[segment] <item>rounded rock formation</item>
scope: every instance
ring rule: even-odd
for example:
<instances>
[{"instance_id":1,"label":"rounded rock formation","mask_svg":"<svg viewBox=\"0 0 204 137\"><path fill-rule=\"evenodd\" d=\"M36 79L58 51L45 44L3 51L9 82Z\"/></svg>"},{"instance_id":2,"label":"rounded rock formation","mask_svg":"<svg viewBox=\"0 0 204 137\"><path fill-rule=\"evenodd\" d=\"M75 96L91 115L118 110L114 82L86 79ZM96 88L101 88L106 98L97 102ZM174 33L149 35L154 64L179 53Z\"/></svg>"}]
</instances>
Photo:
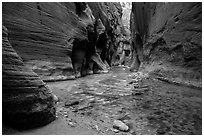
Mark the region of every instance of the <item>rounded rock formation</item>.
<instances>
[{"instance_id":1,"label":"rounded rock formation","mask_svg":"<svg viewBox=\"0 0 204 137\"><path fill-rule=\"evenodd\" d=\"M29 68L25 66L22 60L15 51L12 47L8 40L8 35L6 27L3 26L2 35L3 36L2 41L2 79L3 77L2 84L2 114L3 124L10 125L19 128L26 128L44 125L54 120L55 120L55 104L53 99L53 95L44 82L40 79L38 75Z\"/></svg>"}]
</instances>

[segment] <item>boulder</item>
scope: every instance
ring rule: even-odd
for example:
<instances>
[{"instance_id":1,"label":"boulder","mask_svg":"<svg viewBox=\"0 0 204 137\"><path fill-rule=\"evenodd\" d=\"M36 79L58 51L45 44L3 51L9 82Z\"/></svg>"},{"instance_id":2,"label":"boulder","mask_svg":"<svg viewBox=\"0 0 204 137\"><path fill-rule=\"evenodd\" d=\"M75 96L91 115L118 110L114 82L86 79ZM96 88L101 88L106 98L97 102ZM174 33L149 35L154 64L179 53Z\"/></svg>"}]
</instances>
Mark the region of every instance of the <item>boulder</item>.
<instances>
[{"instance_id":1,"label":"boulder","mask_svg":"<svg viewBox=\"0 0 204 137\"><path fill-rule=\"evenodd\" d=\"M120 130L126 132L130 129L129 128L126 124L119 120L114 120L113 124L113 128L115 128Z\"/></svg>"}]
</instances>

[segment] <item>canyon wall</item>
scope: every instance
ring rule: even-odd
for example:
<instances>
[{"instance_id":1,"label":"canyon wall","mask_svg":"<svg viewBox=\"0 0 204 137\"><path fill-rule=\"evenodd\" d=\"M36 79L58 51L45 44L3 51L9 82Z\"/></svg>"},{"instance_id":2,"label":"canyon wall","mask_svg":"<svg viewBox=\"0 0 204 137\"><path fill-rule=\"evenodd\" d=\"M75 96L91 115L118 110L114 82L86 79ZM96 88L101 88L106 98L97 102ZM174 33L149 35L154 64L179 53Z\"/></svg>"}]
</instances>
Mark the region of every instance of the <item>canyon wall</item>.
<instances>
[{"instance_id":1,"label":"canyon wall","mask_svg":"<svg viewBox=\"0 0 204 137\"><path fill-rule=\"evenodd\" d=\"M122 26L121 20L122 14L122 10L119 3L109 3L105 2L101 3L70 3L72 2L64 3L46 3L36 2L34 3L3 3L3 23L7 28L9 32L9 39L11 44L21 58L23 59L24 63L40 76L44 80L72 79L79 76L75 72L73 66L80 67L86 61L79 61L78 55L72 55L75 54L79 54L77 46L75 46L77 51L73 53L73 44L78 45L81 49L83 48L92 52L96 52L95 50L97 41L100 34L97 34L97 29L100 30L100 24L95 23L101 21L105 28L104 32L108 37L104 46L111 47L103 53L107 61L104 63L98 54L91 53L93 57L87 57L86 63L91 61L107 71L107 66L110 66L114 50L117 46L119 40L118 36L121 35L120 30ZM80 45L80 41L85 41L89 43ZM79 65L73 64L72 60L73 60L81 64ZM90 54L83 50L82 50L83 54ZM93 31L91 34L91 28Z\"/></svg>"},{"instance_id":2,"label":"canyon wall","mask_svg":"<svg viewBox=\"0 0 204 137\"><path fill-rule=\"evenodd\" d=\"M143 62L140 66L141 68L147 66L148 71L153 71L158 74L168 77L175 78L179 77L183 79L183 80L187 79L196 80L194 81L201 80L202 68L202 3L193 3L186 2L178 3L167 2L165 3L133 3L131 23L132 23L132 39L137 50L138 62ZM140 44L144 44L142 48L140 48Z\"/></svg>"},{"instance_id":3,"label":"canyon wall","mask_svg":"<svg viewBox=\"0 0 204 137\"><path fill-rule=\"evenodd\" d=\"M2 81L3 85L3 123L23 128L43 125L52 121L55 119L55 104L56 98L43 81L64 80L83 76L88 74L108 72L109 67L112 63L112 58L114 57L114 53L122 34L121 35L122 22L121 24L122 10L119 3L83 3L62 3L20 2L22 3L14 2L15 3L4 2L2 6L3 40L2 38L3 48L2 54L3 60L3 77Z\"/></svg>"},{"instance_id":4,"label":"canyon wall","mask_svg":"<svg viewBox=\"0 0 204 137\"><path fill-rule=\"evenodd\" d=\"M2 119L4 124L6 124L21 128L40 126L48 123L55 120L55 106L54 97L51 92L46 85L38 76L38 75L25 65L22 60L15 51L12 47L8 40L8 33L7 29L3 25L2 30L2 79L3 77L2 84Z\"/></svg>"}]
</instances>

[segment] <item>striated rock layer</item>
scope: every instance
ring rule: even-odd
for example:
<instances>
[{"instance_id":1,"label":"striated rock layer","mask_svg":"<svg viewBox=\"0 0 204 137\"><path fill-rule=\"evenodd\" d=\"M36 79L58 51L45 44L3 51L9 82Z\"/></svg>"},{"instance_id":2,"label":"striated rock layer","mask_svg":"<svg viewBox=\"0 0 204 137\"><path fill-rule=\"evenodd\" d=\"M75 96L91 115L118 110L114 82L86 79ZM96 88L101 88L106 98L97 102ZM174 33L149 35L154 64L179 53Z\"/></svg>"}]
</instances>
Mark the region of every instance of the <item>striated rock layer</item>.
<instances>
[{"instance_id":1,"label":"striated rock layer","mask_svg":"<svg viewBox=\"0 0 204 137\"><path fill-rule=\"evenodd\" d=\"M83 2L79 3L70 3L72 2L64 3L46 3L36 2L26 3L2 3L3 23L8 28L9 34L9 39L13 47L28 67L29 67L35 72L44 80L71 79L82 75L91 74L95 71L96 73L100 70L107 72L108 68L111 64L115 48L116 48L119 40L118 36L121 36L121 32L122 22L121 24L122 10L119 3L109 3L105 2L101 3L87 3ZM100 39L105 43L99 44ZM104 28L100 29L102 25ZM103 36L99 37L102 33Z\"/></svg>"},{"instance_id":2,"label":"striated rock layer","mask_svg":"<svg viewBox=\"0 0 204 137\"><path fill-rule=\"evenodd\" d=\"M65 3L67 4L59 3L3 3L3 23L8 29L10 35L9 38L11 43L16 51L21 57L25 63L27 65L31 68L40 76L44 79L48 79L52 76L71 75L70 73L73 73L73 68L71 64L71 59L69 55L71 54L72 46L70 41L73 41L70 39L76 36L84 40L86 38L85 33L82 28L85 26L74 13L75 7L73 3Z\"/></svg>"},{"instance_id":3,"label":"striated rock layer","mask_svg":"<svg viewBox=\"0 0 204 137\"><path fill-rule=\"evenodd\" d=\"M22 60L15 51L10 44L7 37L7 30L3 25L2 42L2 79L3 77L2 84L2 115L3 123L21 128L25 128L38 126L43 125L55 120L55 103L53 99L53 96L51 92L45 84L38 76L37 74L33 72L30 68L26 67Z\"/></svg>"},{"instance_id":4,"label":"striated rock layer","mask_svg":"<svg viewBox=\"0 0 204 137\"><path fill-rule=\"evenodd\" d=\"M134 62L132 66L133 70L137 70L141 63L145 63L146 65L150 65L149 70L157 69L155 71L163 73L163 75L170 77L181 77L184 79L201 80L202 66L202 42L201 44L202 36L202 3L191 3L187 2L181 3L176 3L169 2L165 3L133 3L132 7L131 20L132 43L135 49L135 53Z\"/></svg>"},{"instance_id":5,"label":"striated rock layer","mask_svg":"<svg viewBox=\"0 0 204 137\"><path fill-rule=\"evenodd\" d=\"M73 79L73 78L95 73L107 73L109 68L113 61L115 49L122 37L121 30L123 26L121 22L122 10L119 3L87 3L83 2L77 3L54 3L28 2L14 3L4 2L2 5L3 37L3 118L3 122L6 124L13 125L19 127L32 127L49 123L55 119L55 109L54 105L56 98L47 87L42 80L46 81Z\"/></svg>"}]
</instances>

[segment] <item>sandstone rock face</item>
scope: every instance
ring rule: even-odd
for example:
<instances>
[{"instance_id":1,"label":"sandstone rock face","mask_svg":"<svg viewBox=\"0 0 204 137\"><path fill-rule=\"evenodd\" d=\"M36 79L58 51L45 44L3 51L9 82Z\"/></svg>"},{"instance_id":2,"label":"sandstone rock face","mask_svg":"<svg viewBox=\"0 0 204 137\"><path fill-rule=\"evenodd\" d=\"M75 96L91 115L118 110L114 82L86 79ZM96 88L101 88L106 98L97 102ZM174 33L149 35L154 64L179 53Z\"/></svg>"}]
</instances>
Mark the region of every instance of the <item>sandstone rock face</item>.
<instances>
[{"instance_id":1,"label":"sandstone rock face","mask_svg":"<svg viewBox=\"0 0 204 137\"><path fill-rule=\"evenodd\" d=\"M122 10L119 3L87 3L83 2L79 3L44 3L38 2L24 3L4 3L2 4L3 22L3 52L3 119L4 123L20 127L32 127L49 123L55 119L55 109L54 104L58 101L57 97L53 95L42 80L60 80L71 79L89 74L98 73L106 73L111 64L114 53L118 43L120 41L122 24L121 22Z\"/></svg>"},{"instance_id":2,"label":"sandstone rock face","mask_svg":"<svg viewBox=\"0 0 204 137\"><path fill-rule=\"evenodd\" d=\"M107 48L103 51L102 52L102 60L106 60L106 61L109 65L110 66L114 64L114 63L118 61L116 58L117 54L117 49L120 42L123 38L123 34L124 35L122 30L125 28L123 28L122 17L122 8L120 4L121 3L107 2L102 2L100 3L88 3L89 6L93 12L94 17L101 20L106 29L105 31L107 35L107 39L106 46Z\"/></svg>"},{"instance_id":3,"label":"sandstone rock face","mask_svg":"<svg viewBox=\"0 0 204 137\"><path fill-rule=\"evenodd\" d=\"M136 48L137 55L139 59L138 63L145 62L157 66L162 65L167 67L163 69L167 69L174 68L172 69L179 68L175 71L181 71L193 73L195 79L201 79L202 65L202 45L201 41L202 37L202 3L168 3L133 3L132 16L131 23L132 21L132 29L131 27L133 41ZM136 33L142 41L136 44ZM138 46L144 44L142 49L138 48ZM135 8L137 7L143 7L143 9ZM146 15L141 17L140 14Z\"/></svg>"},{"instance_id":4,"label":"sandstone rock face","mask_svg":"<svg viewBox=\"0 0 204 137\"><path fill-rule=\"evenodd\" d=\"M3 25L2 42L2 79L3 77L2 84L2 109L3 123L21 128L25 128L38 126L46 124L54 120L55 118L55 106L52 93L45 84L38 76L37 74L33 72L30 68L26 67L22 60L15 51L8 40L7 35L8 37L7 30Z\"/></svg>"},{"instance_id":5,"label":"sandstone rock face","mask_svg":"<svg viewBox=\"0 0 204 137\"><path fill-rule=\"evenodd\" d=\"M10 36L9 37L11 43L13 47L23 60L25 64L30 66L36 73L44 79L57 78L61 76L71 76L73 72L73 69L70 56L72 48L72 38L77 37L82 39L86 38L85 28L85 24L82 22L80 20L74 12L75 11L75 7L74 3L3 3L3 21L4 25L8 28Z\"/></svg>"},{"instance_id":6,"label":"sandstone rock face","mask_svg":"<svg viewBox=\"0 0 204 137\"><path fill-rule=\"evenodd\" d=\"M99 68L103 70L107 69L103 59L101 59L102 55L106 59L109 64L111 64L111 59L118 42L118 38L117 37L121 35L120 30L122 26L121 20L122 10L119 3L84 3L86 2L78 3L48 3L35 2L31 3L3 3L3 22L9 31L9 39L13 47L28 67L29 67L40 76L43 80L62 79L71 79L78 75L79 72L83 73L84 69L92 69L88 72L93 71L92 66L100 66ZM105 28L104 32L108 37L106 42L104 45L112 48L104 48L101 55L96 54L95 48L97 43L97 39L99 36L96 22L100 19ZM74 59L78 58L78 49L73 53L73 45L75 40L80 41L87 41L88 43L83 54L86 60ZM76 63L73 60L77 60L80 64ZM75 72L76 70L82 68L82 70ZM86 51L91 51L91 55ZM73 68L73 64L77 68ZM80 47L85 44L81 44ZM72 58L72 54L74 58Z\"/></svg>"}]
</instances>

